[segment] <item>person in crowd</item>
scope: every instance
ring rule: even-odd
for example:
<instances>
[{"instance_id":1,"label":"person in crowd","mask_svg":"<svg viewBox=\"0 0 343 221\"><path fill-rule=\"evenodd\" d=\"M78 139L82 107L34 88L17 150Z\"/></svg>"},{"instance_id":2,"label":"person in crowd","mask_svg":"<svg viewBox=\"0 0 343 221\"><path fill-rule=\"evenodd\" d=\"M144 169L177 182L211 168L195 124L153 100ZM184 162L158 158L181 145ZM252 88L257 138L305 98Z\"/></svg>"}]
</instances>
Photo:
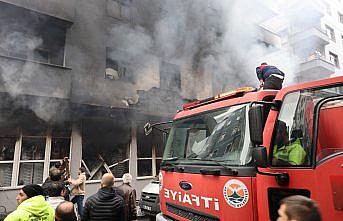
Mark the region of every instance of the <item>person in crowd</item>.
<instances>
[{"instance_id":1,"label":"person in crowd","mask_svg":"<svg viewBox=\"0 0 343 221\"><path fill-rule=\"evenodd\" d=\"M137 220L136 198L136 191L130 184L132 180L132 178L131 174L127 173L125 173L122 178L123 178L123 184L117 187L120 190L125 202L124 215L125 213L125 221L128 221Z\"/></svg>"},{"instance_id":2,"label":"person in crowd","mask_svg":"<svg viewBox=\"0 0 343 221\"><path fill-rule=\"evenodd\" d=\"M85 169L84 167L80 167L78 171L78 174L77 179L73 179L69 178L68 181L72 186L72 190L71 194L74 196L71 201L72 203L77 204L78 210L79 215L82 216L83 210L83 203L85 192L85 182L86 180Z\"/></svg>"},{"instance_id":3,"label":"person in crowd","mask_svg":"<svg viewBox=\"0 0 343 221\"><path fill-rule=\"evenodd\" d=\"M47 202L55 209L61 202L65 201L65 196L67 191L63 181L61 179L61 174L59 170L60 169L54 168L56 169L50 169L49 172L49 176L50 178L45 181L42 186L42 187L47 198Z\"/></svg>"},{"instance_id":4,"label":"person in crowd","mask_svg":"<svg viewBox=\"0 0 343 221\"><path fill-rule=\"evenodd\" d=\"M81 220L76 217L78 217L75 210L74 204L70 202L66 201L65 201L61 203L57 206L55 213L55 220L58 221L74 221Z\"/></svg>"},{"instance_id":5,"label":"person in crowd","mask_svg":"<svg viewBox=\"0 0 343 221\"><path fill-rule=\"evenodd\" d=\"M44 192L42 187L36 184L32 184L28 185L25 185L19 192L16 198L18 205L17 209L8 215L5 219L5 221L15 221L26 220L31 221L40 220L53 221L55 216L54 209L45 201Z\"/></svg>"},{"instance_id":6,"label":"person in crowd","mask_svg":"<svg viewBox=\"0 0 343 221\"><path fill-rule=\"evenodd\" d=\"M124 221L124 199L120 196L115 188L113 188L114 180L114 176L110 173L105 173L101 180L101 187L96 194L93 195L88 198L85 203L84 212L82 218L83 221L95 220L104 221L111 221L109 220L118 221Z\"/></svg>"},{"instance_id":7,"label":"person in crowd","mask_svg":"<svg viewBox=\"0 0 343 221\"><path fill-rule=\"evenodd\" d=\"M256 72L258 79L260 82L260 88L267 89L280 90L282 87L282 85L285 75L282 71L277 68L277 67L269 65L265 62L264 61L261 65L256 68Z\"/></svg>"},{"instance_id":8,"label":"person in crowd","mask_svg":"<svg viewBox=\"0 0 343 221\"><path fill-rule=\"evenodd\" d=\"M320 221L322 220L320 212L317 203L312 200L304 196L299 195L295 195L293 196L287 197L281 200L281 205L278 211L279 217L276 221Z\"/></svg>"}]
</instances>

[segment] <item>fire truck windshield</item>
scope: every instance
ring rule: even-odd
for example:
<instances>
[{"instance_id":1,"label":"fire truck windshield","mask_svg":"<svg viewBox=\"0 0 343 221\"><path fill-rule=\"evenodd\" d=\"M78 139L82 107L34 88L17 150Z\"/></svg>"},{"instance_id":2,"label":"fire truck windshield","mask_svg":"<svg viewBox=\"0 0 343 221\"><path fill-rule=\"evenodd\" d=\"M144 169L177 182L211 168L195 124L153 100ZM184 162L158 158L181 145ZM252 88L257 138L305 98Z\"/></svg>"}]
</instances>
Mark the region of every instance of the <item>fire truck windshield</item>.
<instances>
[{"instance_id":1,"label":"fire truck windshield","mask_svg":"<svg viewBox=\"0 0 343 221\"><path fill-rule=\"evenodd\" d=\"M173 159L173 164L191 164L212 165L216 161L226 165L245 165L250 162L251 158L249 128L247 113L249 105L245 104L221 109L178 120L173 123L167 142L163 158L164 162Z\"/></svg>"}]
</instances>

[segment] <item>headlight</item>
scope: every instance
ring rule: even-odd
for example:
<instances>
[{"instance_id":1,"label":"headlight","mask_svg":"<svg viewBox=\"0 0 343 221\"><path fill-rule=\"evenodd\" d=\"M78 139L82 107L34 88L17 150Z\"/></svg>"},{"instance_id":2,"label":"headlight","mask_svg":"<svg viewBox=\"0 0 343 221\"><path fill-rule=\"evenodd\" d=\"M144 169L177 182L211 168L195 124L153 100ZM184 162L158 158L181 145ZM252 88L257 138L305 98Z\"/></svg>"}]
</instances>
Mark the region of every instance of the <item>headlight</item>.
<instances>
[{"instance_id":1,"label":"headlight","mask_svg":"<svg viewBox=\"0 0 343 221\"><path fill-rule=\"evenodd\" d=\"M161 170L159 173L159 191L163 190L162 189L163 183L163 176Z\"/></svg>"}]
</instances>

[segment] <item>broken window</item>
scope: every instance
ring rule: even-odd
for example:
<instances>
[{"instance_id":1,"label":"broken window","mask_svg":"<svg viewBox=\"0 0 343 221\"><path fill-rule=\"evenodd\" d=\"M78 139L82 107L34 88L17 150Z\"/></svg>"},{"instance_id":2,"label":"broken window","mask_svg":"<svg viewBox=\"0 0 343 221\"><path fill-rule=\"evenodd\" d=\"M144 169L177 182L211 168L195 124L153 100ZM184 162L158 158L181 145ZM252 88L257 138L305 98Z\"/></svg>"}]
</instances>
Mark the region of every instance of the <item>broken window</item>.
<instances>
[{"instance_id":1,"label":"broken window","mask_svg":"<svg viewBox=\"0 0 343 221\"><path fill-rule=\"evenodd\" d=\"M181 75L179 67L177 65L165 62L162 62L160 66L160 88L163 89L168 90L179 91L181 88Z\"/></svg>"},{"instance_id":2,"label":"broken window","mask_svg":"<svg viewBox=\"0 0 343 221\"><path fill-rule=\"evenodd\" d=\"M160 131L154 131L153 142L155 144L156 162L156 175L159 174L161 161L163 156L164 149L165 143L167 139L167 133L164 133Z\"/></svg>"},{"instance_id":3,"label":"broken window","mask_svg":"<svg viewBox=\"0 0 343 221\"><path fill-rule=\"evenodd\" d=\"M140 176L151 176L153 175L152 168L152 150L153 146L152 141L152 135L146 136L144 132L144 128L142 124L137 127L137 175Z\"/></svg>"},{"instance_id":4,"label":"broken window","mask_svg":"<svg viewBox=\"0 0 343 221\"><path fill-rule=\"evenodd\" d=\"M153 130L153 132L147 136L146 136L144 132L143 123L137 127L137 160L138 158L137 167L137 172L138 176L155 176L159 173L160 165L163 154L164 149L165 133L158 130Z\"/></svg>"},{"instance_id":5,"label":"broken window","mask_svg":"<svg viewBox=\"0 0 343 221\"><path fill-rule=\"evenodd\" d=\"M126 81L133 82L133 77L132 72L129 68L129 64L128 60L129 58L126 52L122 50L107 47L106 50L106 64L105 75L105 79L116 80L121 80Z\"/></svg>"},{"instance_id":6,"label":"broken window","mask_svg":"<svg viewBox=\"0 0 343 221\"><path fill-rule=\"evenodd\" d=\"M3 55L8 56L31 60L44 63L64 66L64 57L66 33L67 29L70 25L70 23L66 21L50 16L46 15L7 3L1 2L0 7L1 30L0 35L0 50ZM13 24L11 25L3 25L5 24Z\"/></svg>"},{"instance_id":7,"label":"broken window","mask_svg":"<svg viewBox=\"0 0 343 221\"><path fill-rule=\"evenodd\" d=\"M104 173L111 172L117 178L121 178L123 174L129 172L129 151L131 136L130 122L123 117L120 119L88 119L83 121L82 128L82 141L83 150L82 165L86 168L88 175L88 179L93 180L99 180Z\"/></svg>"}]
</instances>

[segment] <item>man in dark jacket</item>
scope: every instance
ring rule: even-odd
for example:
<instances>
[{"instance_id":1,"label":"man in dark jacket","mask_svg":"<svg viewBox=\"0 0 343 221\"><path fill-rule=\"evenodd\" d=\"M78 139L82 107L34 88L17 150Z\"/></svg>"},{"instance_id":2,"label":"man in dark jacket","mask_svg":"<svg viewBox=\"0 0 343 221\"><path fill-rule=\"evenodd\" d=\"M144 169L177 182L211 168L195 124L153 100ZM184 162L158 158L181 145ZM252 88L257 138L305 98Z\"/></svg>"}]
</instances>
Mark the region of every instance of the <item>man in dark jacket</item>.
<instances>
[{"instance_id":1,"label":"man in dark jacket","mask_svg":"<svg viewBox=\"0 0 343 221\"><path fill-rule=\"evenodd\" d=\"M119 190L121 190L121 195L122 193L125 203L125 207L124 211L125 217L125 221L130 221L137 220L136 198L136 191L130 184L132 180L132 176L128 173L127 173L123 175L123 184L118 187Z\"/></svg>"},{"instance_id":2,"label":"man in dark jacket","mask_svg":"<svg viewBox=\"0 0 343 221\"><path fill-rule=\"evenodd\" d=\"M61 175L60 170L56 168L53 168L49 170L49 178L43 183L42 187L46 196L48 197L47 202L55 209L60 203L65 201L66 189L64 183L61 179Z\"/></svg>"},{"instance_id":3,"label":"man in dark jacket","mask_svg":"<svg viewBox=\"0 0 343 221\"><path fill-rule=\"evenodd\" d=\"M103 175L101 182L101 187L97 193L89 197L85 203L82 219L84 221L92 220L93 221L124 221L124 200L117 192L113 187L114 182L114 178L112 174L107 173Z\"/></svg>"},{"instance_id":4,"label":"man in dark jacket","mask_svg":"<svg viewBox=\"0 0 343 221\"><path fill-rule=\"evenodd\" d=\"M258 78L260 82L260 87L264 89L269 89L280 90L282 87L282 85L285 75L284 73L274 66L269 65L265 62L260 64L260 66L256 68L256 73Z\"/></svg>"}]
</instances>

